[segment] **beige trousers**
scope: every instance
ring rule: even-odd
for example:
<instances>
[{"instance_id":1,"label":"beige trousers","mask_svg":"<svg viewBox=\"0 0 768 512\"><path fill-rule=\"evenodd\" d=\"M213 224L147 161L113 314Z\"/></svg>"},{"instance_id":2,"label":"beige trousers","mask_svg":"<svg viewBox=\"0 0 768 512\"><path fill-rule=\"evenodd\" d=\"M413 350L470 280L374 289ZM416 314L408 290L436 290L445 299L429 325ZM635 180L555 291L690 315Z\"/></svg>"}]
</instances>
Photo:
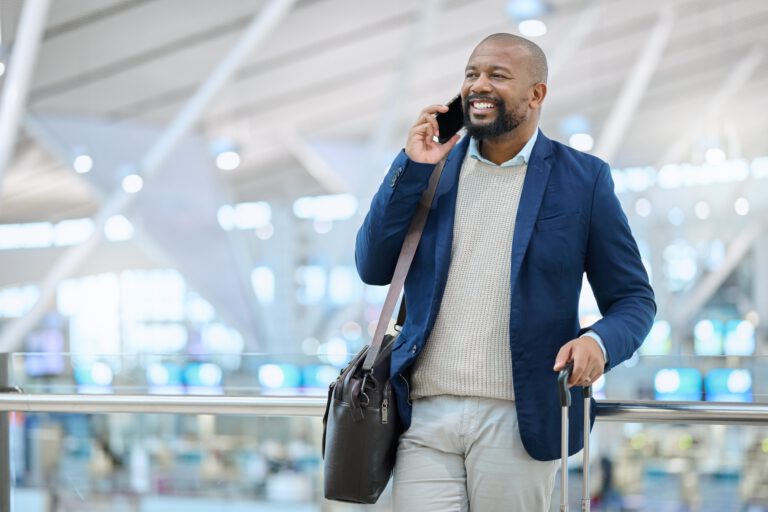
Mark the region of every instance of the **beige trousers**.
<instances>
[{"instance_id":1,"label":"beige trousers","mask_svg":"<svg viewBox=\"0 0 768 512\"><path fill-rule=\"evenodd\" d=\"M394 475L393 498L393 512L493 512L498 511L543 512L548 511L560 460L542 462L532 459L524 449L519 432L514 402L504 400L443 395L414 400L411 427L400 438Z\"/></svg>"}]
</instances>

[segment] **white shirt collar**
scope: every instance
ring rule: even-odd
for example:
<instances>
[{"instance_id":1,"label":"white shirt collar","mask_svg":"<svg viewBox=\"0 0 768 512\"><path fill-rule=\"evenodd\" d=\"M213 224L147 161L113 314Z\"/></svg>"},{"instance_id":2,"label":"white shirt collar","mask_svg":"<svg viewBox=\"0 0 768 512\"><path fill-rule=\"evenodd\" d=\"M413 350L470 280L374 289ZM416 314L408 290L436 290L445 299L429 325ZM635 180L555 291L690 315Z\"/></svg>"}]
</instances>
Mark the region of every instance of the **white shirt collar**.
<instances>
[{"instance_id":1,"label":"white shirt collar","mask_svg":"<svg viewBox=\"0 0 768 512\"><path fill-rule=\"evenodd\" d=\"M482 162L499 167L507 167L525 164L529 162L532 151L538 136L538 129L536 129L531 137L517 155L497 166L498 165L486 159L480 154L478 141L473 136L470 140L468 151L468 155L473 158L475 158Z\"/></svg>"}]
</instances>

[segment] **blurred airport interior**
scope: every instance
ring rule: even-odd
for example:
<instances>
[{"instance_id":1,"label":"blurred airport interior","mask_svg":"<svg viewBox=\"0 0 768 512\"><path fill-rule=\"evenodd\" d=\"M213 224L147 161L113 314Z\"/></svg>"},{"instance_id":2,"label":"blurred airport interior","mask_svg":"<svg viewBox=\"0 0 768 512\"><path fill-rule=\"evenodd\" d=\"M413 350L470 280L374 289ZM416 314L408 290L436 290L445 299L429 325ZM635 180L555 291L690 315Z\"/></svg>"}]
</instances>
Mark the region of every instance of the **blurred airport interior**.
<instances>
[{"instance_id":1,"label":"blurred airport interior","mask_svg":"<svg viewBox=\"0 0 768 512\"><path fill-rule=\"evenodd\" d=\"M650 335L635 356L595 384L597 399L759 404L768 402L768 128L768 2L755 0L441 0L370 2L333 0L1 0L0 5L0 353L8 353L8 383L28 393L241 396L324 396L340 368L371 338L387 288L362 285L354 265L354 238L374 193L421 108L446 101L458 91L469 52L487 34L506 31L528 37L544 48L550 63L549 87L540 126L545 135L609 161L616 187L656 293L659 312ZM388 491L376 506L359 507L322 500L321 418L150 414L17 413L9 413L12 511L313 511L391 510ZM768 511L768 415L766 425L598 423L592 438L593 511ZM580 305L581 325L591 325L601 313L585 278ZM579 461L573 458L572 499L580 495Z\"/></svg>"}]
</instances>

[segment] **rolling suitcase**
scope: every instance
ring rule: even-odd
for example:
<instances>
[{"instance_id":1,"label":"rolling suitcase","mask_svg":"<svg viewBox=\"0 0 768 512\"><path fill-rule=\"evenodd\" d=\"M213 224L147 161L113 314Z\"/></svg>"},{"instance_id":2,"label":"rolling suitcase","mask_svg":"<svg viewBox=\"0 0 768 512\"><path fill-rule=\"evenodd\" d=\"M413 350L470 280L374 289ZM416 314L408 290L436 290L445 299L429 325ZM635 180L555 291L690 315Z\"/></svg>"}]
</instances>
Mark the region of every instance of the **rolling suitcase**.
<instances>
[{"instance_id":1,"label":"rolling suitcase","mask_svg":"<svg viewBox=\"0 0 768 512\"><path fill-rule=\"evenodd\" d=\"M571 404L571 397L567 383L573 367L572 361L558 374L558 383L561 408L561 490L560 511L565 512L569 511L568 498L568 466L569 408ZM592 385L584 387L584 437L583 460L583 476L581 512L589 512L591 507L591 501L589 487L589 447L590 415L592 391Z\"/></svg>"}]
</instances>

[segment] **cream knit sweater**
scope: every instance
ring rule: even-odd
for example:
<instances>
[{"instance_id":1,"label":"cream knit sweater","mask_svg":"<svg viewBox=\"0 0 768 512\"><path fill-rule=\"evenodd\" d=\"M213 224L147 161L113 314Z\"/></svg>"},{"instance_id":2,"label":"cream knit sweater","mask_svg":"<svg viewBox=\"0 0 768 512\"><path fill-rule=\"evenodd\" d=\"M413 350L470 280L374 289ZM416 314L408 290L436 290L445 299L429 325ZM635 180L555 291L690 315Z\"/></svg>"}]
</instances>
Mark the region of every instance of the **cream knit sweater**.
<instances>
[{"instance_id":1,"label":"cream knit sweater","mask_svg":"<svg viewBox=\"0 0 768 512\"><path fill-rule=\"evenodd\" d=\"M439 395L456 395L514 400L509 333L511 252L516 216L527 166L497 167L466 156L460 174L449 272L445 290L435 324L424 349L415 363L411 381L411 398Z\"/></svg>"}]
</instances>

